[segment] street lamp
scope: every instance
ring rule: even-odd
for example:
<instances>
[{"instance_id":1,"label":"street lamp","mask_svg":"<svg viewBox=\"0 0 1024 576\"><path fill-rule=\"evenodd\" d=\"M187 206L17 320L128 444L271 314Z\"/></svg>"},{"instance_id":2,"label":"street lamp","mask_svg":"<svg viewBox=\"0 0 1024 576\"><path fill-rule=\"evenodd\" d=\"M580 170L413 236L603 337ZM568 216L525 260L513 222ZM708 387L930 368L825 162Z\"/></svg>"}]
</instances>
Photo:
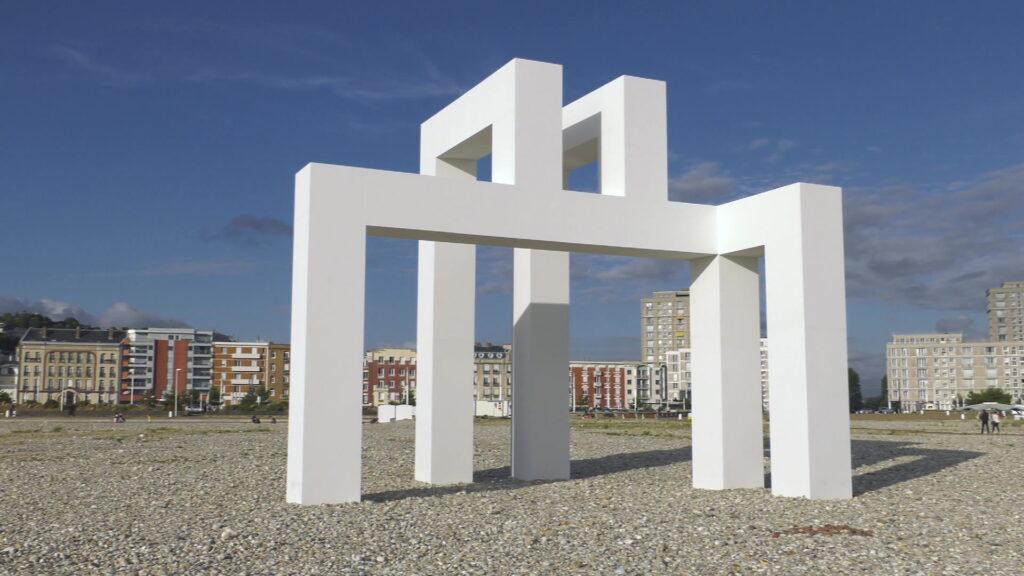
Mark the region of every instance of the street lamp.
<instances>
[{"instance_id":1,"label":"street lamp","mask_svg":"<svg viewBox=\"0 0 1024 576\"><path fill-rule=\"evenodd\" d=\"M180 372L183 370L179 368L175 370L174 387L174 416L177 417L178 415L178 396L179 380Z\"/></svg>"}]
</instances>

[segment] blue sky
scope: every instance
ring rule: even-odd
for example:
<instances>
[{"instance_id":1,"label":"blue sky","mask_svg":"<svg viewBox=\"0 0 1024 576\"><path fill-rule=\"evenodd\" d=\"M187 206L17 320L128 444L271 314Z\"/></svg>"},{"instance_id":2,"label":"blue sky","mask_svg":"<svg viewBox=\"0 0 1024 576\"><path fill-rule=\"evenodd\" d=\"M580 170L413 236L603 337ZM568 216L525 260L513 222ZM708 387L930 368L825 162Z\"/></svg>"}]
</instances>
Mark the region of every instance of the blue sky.
<instances>
[{"instance_id":1,"label":"blue sky","mask_svg":"<svg viewBox=\"0 0 1024 576\"><path fill-rule=\"evenodd\" d=\"M271 3L243 2L0 2L0 204L4 225L0 311L28 310L75 316L103 325L183 325L219 330L243 339L289 340L293 174L310 161L417 172L419 123L514 56L564 64L567 102L622 74L667 81L671 198L715 204L801 180L844 187L850 360L870 392L878 386L885 343L893 332L959 330L980 338L985 330L984 290L1007 280L1024 280L1024 42L1019 38L1024 6L1021 2L581 2L449 3L379 2ZM623 360L639 357L638 300L652 291L687 287L688 267L675 262L573 255L573 358ZM404 345L415 339L415 244L407 241L371 239L368 256L367 346ZM478 340L507 343L511 336L511 255L506 249L479 249Z\"/></svg>"}]
</instances>

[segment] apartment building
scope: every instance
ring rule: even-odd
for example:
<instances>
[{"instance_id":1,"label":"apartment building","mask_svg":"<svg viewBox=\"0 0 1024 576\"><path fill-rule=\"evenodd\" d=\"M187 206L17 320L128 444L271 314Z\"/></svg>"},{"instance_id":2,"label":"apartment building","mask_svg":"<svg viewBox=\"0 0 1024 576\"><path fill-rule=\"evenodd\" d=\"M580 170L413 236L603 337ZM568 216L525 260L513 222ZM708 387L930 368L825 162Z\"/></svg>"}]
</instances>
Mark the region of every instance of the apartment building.
<instances>
[{"instance_id":1,"label":"apartment building","mask_svg":"<svg viewBox=\"0 0 1024 576\"><path fill-rule=\"evenodd\" d=\"M128 330L123 342L120 403L137 403L147 395L159 400L176 390L179 395L194 390L199 392L201 401L207 401L213 378L213 350L214 332L185 328L149 328Z\"/></svg>"},{"instance_id":2,"label":"apartment building","mask_svg":"<svg viewBox=\"0 0 1024 576\"><path fill-rule=\"evenodd\" d=\"M666 363L668 351L689 348L690 294L688 290L654 292L652 297L641 299L641 361L648 363Z\"/></svg>"},{"instance_id":3,"label":"apartment building","mask_svg":"<svg viewBox=\"0 0 1024 576\"><path fill-rule=\"evenodd\" d=\"M688 347L676 350L666 351L666 385L663 394L668 397L671 403L681 403L684 409L692 408L691 400L692 380L692 371L691 352ZM769 371L768 338L760 338L760 382L763 411L767 411L769 406Z\"/></svg>"},{"instance_id":4,"label":"apartment building","mask_svg":"<svg viewBox=\"0 0 1024 576\"><path fill-rule=\"evenodd\" d=\"M19 367L16 360L17 356L14 354L6 354L0 353L0 391L8 394L15 403L17 402L18 392L18 386L17 388ZM0 325L0 330L2 330L2 325Z\"/></svg>"},{"instance_id":5,"label":"apartment building","mask_svg":"<svg viewBox=\"0 0 1024 576\"><path fill-rule=\"evenodd\" d=\"M477 343L474 347L474 364L473 383L474 399L478 401L500 402L505 403L511 402L512 374L512 359L511 344L495 345L490 343L482 344Z\"/></svg>"},{"instance_id":6,"label":"apartment building","mask_svg":"<svg viewBox=\"0 0 1024 576\"><path fill-rule=\"evenodd\" d=\"M635 376L632 380L633 384L627 388L627 408L650 409L662 409L671 408L671 397L666 394L667 372L667 365L663 363L640 363L635 365Z\"/></svg>"},{"instance_id":7,"label":"apartment building","mask_svg":"<svg viewBox=\"0 0 1024 576\"><path fill-rule=\"evenodd\" d=\"M393 402L405 403L416 396L416 350L404 348L387 348L368 351L364 357L363 388L363 405L376 406ZM511 402L512 371L511 344L497 345L488 343L474 345L473 370L473 400L506 403Z\"/></svg>"},{"instance_id":8,"label":"apartment building","mask_svg":"<svg viewBox=\"0 0 1024 576\"><path fill-rule=\"evenodd\" d=\"M268 373L266 377L270 400L272 402L284 402L290 399L290 344L272 343L267 344L268 362L267 360Z\"/></svg>"},{"instance_id":9,"label":"apartment building","mask_svg":"<svg viewBox=\"0 0 1024 576\"><path fill-rule=\"evenodd\" d=\"M638 365L634 362L593 362L571 361L570 366L571 398L573 409L626 409L631 407L629 390L636 394L635 382Z\"/></svg>"},{"instance_id":10,"label":"apartment building","mask_svg":"<svg viewBox=\"0 0 1024 576\"><path fill-rule=\"evenodd\" d=\"M223 404L228 406L240 403L250 391L256 391L262 388L268 391L268 402L283 402L289 400L290 380L290 345L268 342L244 342L218 341L213 343L213 387L218 390Z\"/></svg>"},{"instance_id":11,"label":"apartment building","mask_svg":"<svg viewBox=\"0 0 1024 576\"><path fill-rule=\"evenodd\" d=\"M87 401L91 403L113 403L117 401L120 384L121 347L126 331L112 329L98 330L78 328L70 329L28 328L21 339L16 352L19 369L15 399L17 403L30 402L44 403L49 400L57 400L63 405Z\"/></svg>"},{"instance_id":12,"label":"apartment building","mask_svg":"<svg viewBox=\"0 0 1024 576\"><path fill-rule=\"evenodd\" d=\"M414 398L416 389L416 350L404 348L385 348L366 352L364 356L363 387L363 404L369 406L385 405L391 402L407 403Z\"/></svg>"},{"instance_id":13,"label":"apartment building","mask_svg":"<svg viewBox=\"0 0 1024 576\"><path fill-rule=\"evenodd\" d=\"M1024 341L965 342L961 333L947 334L925 333L921 334L896 334L886 348L889 401L898 402L904 411L931 409L949 410L962 405L969 392L998 387L1010 394L1014 403L1024 402Z\"/></svg>"},{"instance_id":14,"label":"apartment building","mask_svg":"<svg viewBox=\"0 0 1024 576\"><path fill-rule=\"evenodd\" d=\"M1014 282L1003 282L1001 287L986 290L989 333L988 339L993 342L1017 342L1024 341L1024 282L1018 281Z\"/></svg>"}]
</instances>

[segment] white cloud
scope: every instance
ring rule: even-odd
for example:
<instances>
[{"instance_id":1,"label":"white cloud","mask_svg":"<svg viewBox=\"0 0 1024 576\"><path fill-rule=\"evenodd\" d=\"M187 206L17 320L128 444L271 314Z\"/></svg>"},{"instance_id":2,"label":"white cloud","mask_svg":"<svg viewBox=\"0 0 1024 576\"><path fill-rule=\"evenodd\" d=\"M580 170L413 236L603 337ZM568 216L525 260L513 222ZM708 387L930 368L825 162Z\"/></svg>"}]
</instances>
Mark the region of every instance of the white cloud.
<instances>
[{"instance_id":1,"label":"white cloud","mask_svg":"<svg viewBox=\"0 0 1024 576\"><path fill-rule=\"evenodd\" d=\"M109 85L123 87L134 87L146 84L152 81L149 77L120 70L106 64L100 63L96 59L80 50L65 46L55 46L51 49L57 57L81 71L91 74L101 82Z\"/></svg>"},{"instance_id":2,"label":"white cloud","mask_svg":"<svg viewBox=\"0 0 1024 576\"><path fill-rule=\"evenodd\" d=\"M0 313L17 313L24 312L44 315L54 320L61 320L72 317L83 323L90 324L95 322L95 318L79 306L71 303L43 298L39 300L28 300L12 297L0 296Z\"/></svg>"},{"instance_id":3,"label":"white cloud","mask_svg":"<svg viewBox=\"0 0 1024 576\"><path fill-rule=\"evenodd\" d=\"M1024 206L1019 199L1020 190L1024 189L1024 164L983 175L971 182L942 187L919 188L906 186L870 189L851 189L846 192L844 207L847 283L849 295L909 303L925 308L955 310L985 310L985 289L1000 285L1002 281L1020 279L1024 269Z\"/></svg>"},{"instance_id":4,"label":"white cloud","mask_svg":"<svg viewBox=\"0 0 1024 576\"><path fill-rule=\"evenodd\" d=\"M383 78L377 77L369 80L352 76L328 73L290 76L261 72L221 72L209 70L193 74L189 80L200 83L243 83L284 90L327 90L346 100L372 102L413 100L433 98L448 98L460 95L468 88L448 78L433 75L429 77L410 81L401 81L394 78Z\"/></svg>"},{"instance_id":5,"label":"white cloud","mask_svg":"<svg viewBox=\"0 0 1024 576\"><path fill-rule=\"evenodd\" d=\"M102 327L117 327L140 328L155 327L174 328L181 327L185 328L190 327L187 323L180 319L165 317L142 311L125 302L116 302L101 314L97 323Z\"/></svg>"},{"instance_id":6,"label":"white cloud","mask_svg":"<svg viewBox=\"0 0 1024 576\"><path fill-rule=\"evenodd\" d=\"M720 171L717 163L709 162L700 162L692 166L681 174L670 179L669 184L669 199L683 202L719 204L731 198L735 192L736 184L734 179Z\"/></svg>"},{"instance_id":7,"label":"white cloud","mask_svg":"<svg viewBox=\"0 0 1024 576\"><path fill-rule=\"evenodd\" d=\"M85 324L107 327L125 327L134 328L157 327L190 327L187 323L180 319L161 316L140 310L125 302L116 302L97 317L79 306L72 303L47 299L29 300L14 297L0 296L0 313L17 313L24 312L41 314L53 320L61 320L72 317Z\"/></svg>"},{"instance_id":8,"label":"white cloud","mask_svg":"<svg viewBox=\"0 0 1024 576\"><path fill-rule=\"evenodd\" d=\"M134 270L129 270L97 275L115 277L152 277L175 276L220 276L237 274L253 268L258 265L254 262L231 260L227 261L217 260L184 260L167 262Z\"/></svg>"},{"instance_id":9,"label":"white cloud","mask_svg":"<svg viewBox=\"0 0 1024 576\"><path fill-rule=\"evenodd\" d=\"M603 302L636 301L643 297L647 297L655 290L683 289L689 286L689 265L684 261L676 260L581 254L573 254L570 261L570 271L575 293L594 301Z\"/></svg>"}]
</instances>

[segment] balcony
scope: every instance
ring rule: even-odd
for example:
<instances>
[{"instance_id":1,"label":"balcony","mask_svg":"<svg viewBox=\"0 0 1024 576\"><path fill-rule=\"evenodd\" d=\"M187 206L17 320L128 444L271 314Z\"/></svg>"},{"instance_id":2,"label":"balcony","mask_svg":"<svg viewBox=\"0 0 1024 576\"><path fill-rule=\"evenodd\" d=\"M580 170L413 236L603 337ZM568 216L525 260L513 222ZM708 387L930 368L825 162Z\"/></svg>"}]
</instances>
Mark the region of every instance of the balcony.
<instances>
[{"instance_id":1,"label":"balcony","mask_svg":"<svg viewBox=\"0 0 1024 576\"><path fill-rule=\"evenodd\" d=\"M258 366L232 366L228 368L233 372L255 373L263 370Z\"/></svg>"},{"instance_id":2,"label":"balcony","mask_svg":"<svg viewBox=\"0 0 1024 576\"><path fill-rule=\"evenodd\" d=\"M233 385L254 386L258 386L262 384L259 380L247 379L240 379L237 378L229 380L229 384Z\"/></svg>"},{"instance_id":3,"label":"balcony","mask_svg":"<svg viewBox=\"0 0 1024 576\"><path fill-rule=\"evenodd\" d=\"M233 353L230 358L237 359L258 359L262 356L258 353Z\"/></svg>"}]
</instances>

